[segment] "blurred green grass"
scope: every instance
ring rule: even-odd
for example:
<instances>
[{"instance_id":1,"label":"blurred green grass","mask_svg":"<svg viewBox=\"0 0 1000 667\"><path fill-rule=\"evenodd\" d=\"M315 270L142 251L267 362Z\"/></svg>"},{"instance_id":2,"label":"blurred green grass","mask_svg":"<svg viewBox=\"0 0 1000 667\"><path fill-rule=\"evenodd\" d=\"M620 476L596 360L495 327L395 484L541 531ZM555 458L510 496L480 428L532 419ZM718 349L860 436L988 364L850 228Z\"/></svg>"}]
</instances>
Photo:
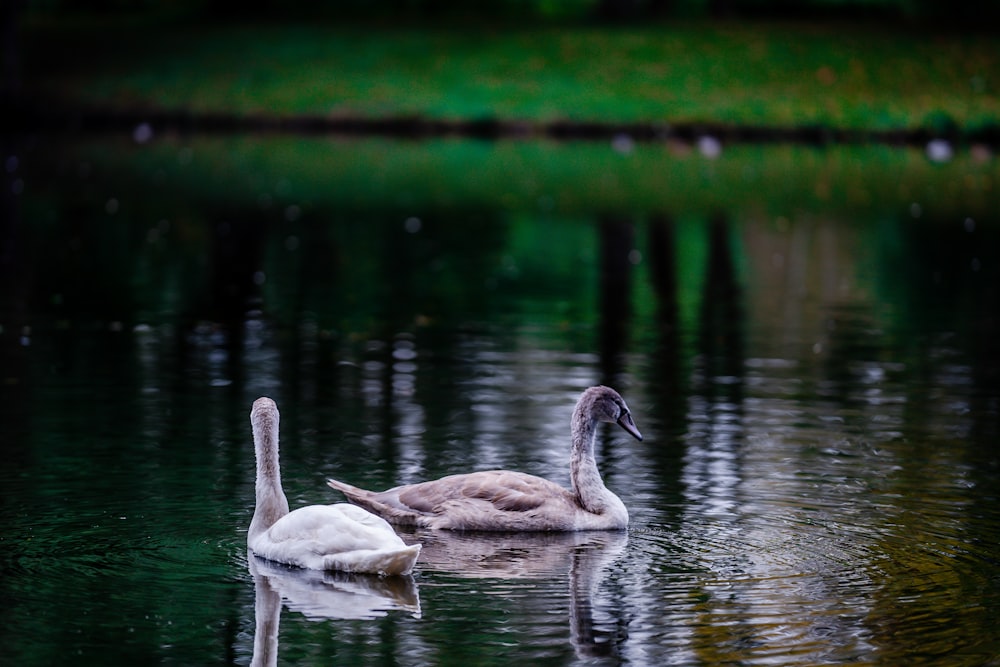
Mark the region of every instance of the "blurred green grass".
<instances>
[{"instance_id":1,"label":"blurred green grass","mask_svg":"<svg viewBox=\"0 0 1000 667\"><path fill-rule=\"evenodd\" d=\"M126 136L43 142L32 150L43 156L59 155L55 168L66 170L32 176L33 188L51 187L40 192L42 202L58 200L65 184L81 179L75 172L85 167L87 192L96 198L86 206L103 207L107 198L118 198L123 209L136 204L123 194L143 192L142 201L183 199L194 207L261 207L277 216L290 205L304 213L314 210L347 211L387 211L401 218L431 209L519 212L571 218L592 215L594 211L626 211L641 214L666 210L704 217L723 210L738 216L789 217L820 211L846 219L906 216L915 202L927 217L961 220L968 216L989 220L1000 219L996 163L963 151L945 165L928 161L922 150L874 145L819 148L791 145L737 145L726 148L722 159L714 160L678 145L640 144L624 155L605 142L517 141L499 142L453 139L406 140L241 134L217 136L166 135L141 146Z\"/></svg>"},{"instance_id":2,"label":"blurred green grass","mask_svg":"<svg viewBox=\"0 0 1000 667\"><path fill-rule=\"evenodd\" d=\"M24 90L79 104L249 114L385 117L418 115L442 119L499 118L504 120L715 123L762 126L819 125L874 130L951 126L973 129L1000 123L1000 37L928 31L849 23L730 23L680 22L637 27L599 27L585 24L487 25L471 23L395 27L375 22L256 25L151 25L140 22L91 21L84 23L49 18L24 25Z\"/></svg>"}]
</instances>

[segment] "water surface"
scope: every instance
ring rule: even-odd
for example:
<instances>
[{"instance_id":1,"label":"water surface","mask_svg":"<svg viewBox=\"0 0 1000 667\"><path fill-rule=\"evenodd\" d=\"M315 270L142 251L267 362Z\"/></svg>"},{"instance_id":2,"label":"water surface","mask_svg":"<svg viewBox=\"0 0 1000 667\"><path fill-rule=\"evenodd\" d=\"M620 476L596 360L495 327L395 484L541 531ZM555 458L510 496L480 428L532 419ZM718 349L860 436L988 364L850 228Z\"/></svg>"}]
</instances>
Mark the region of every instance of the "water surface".
<instances>
[{"instance_id":1,"label":"water surface","mask_svg":"<svg viewBox=\"0 0 1000 667\"><path fill-rule=\"evenodd\" d=\"M231 144L182 138L159 143L160 157L99 141L52 150L26 146L8 175L3 301L0 309L3 443L0 558L5 660L15 664L249 664L253 655L287 664L853 664L996 664L1000 658L1000 512L998 508L998 222L995 165L958 160L926 170L911 153L850 149L775 156L781 165L800 164L800 180L756 184L758 197L731 184L775 170L764 151L709 160L699 155L634 155L676 170L696 191L672 199L671 169L660 173L665 195L657 202L654 175L637 184L633 206L611 147L558 145L542 148L441 144L345 144L364 160L398 150L411 170L421 159L429 171L406 172L416 194L349 193L289 164L283 186L273 175L300 141L278 138ZM425 544L415 575L398 581L299 572L246 558L245 533L253 507L253 458L248 415L253 398L269 394L282 409L282 477L292 506L342 500L322 482L329 476L376 489L472 469L511 467L568 484L569 418L578 393L593 383L613 384L625 397L645 438L639 443L612 426L599 437L599 462L607 483L631 509L627 533L486 536L403 531L404 539ZM458 153L507 162L516 152L535 151L520 176L477 194L443 167ZM330 172L361 180L342 144L323 145ZM552 175L568 169L585 185L608 182L607 192L577 191ZM891 190L872 186L889 165L902 176ZM214 156L191 181L175 174L207 154ZM380 177L397 189L405 172L388 165ZM243 160L249 144L266 158Z\"/></svg>"}]
</instances>

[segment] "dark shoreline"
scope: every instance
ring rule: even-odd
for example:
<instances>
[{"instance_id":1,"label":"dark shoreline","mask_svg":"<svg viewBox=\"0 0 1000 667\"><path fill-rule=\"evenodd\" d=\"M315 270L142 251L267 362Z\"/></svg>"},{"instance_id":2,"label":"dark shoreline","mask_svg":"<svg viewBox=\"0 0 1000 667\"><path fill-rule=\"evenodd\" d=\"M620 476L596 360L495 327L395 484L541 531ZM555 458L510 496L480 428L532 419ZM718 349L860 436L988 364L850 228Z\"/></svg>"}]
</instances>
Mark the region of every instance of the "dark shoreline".
<instances>
[{"instance_id":1,"label":"dark shoreline","mask_svg":"<svg viewBox=\"0 0 1000 667\"><path fill-rule=\"evenodd\" d=\"M923 147L933 140L942 140L954 145L979 145L994 149L1000 148L1000 124L974 129L925 127L881 130L832 127L818 124L794 126L769 126L741 125L712 122L617 122L561 120L545 121L488 118L472 119L438 119L419 116L395 116L379 118L354 116L239 114L168 109L74 106L48 101L6 103L1 116L6 133L132 133L143 125L149 135L168 133L187 134L266 133L315 135L368 136L407 139L454 137L487 140L514 139L545 139L569 141L595 141L656 142L673 141L692 143L708 137L724 144L797 144L813 146L871 144L904 147Z\"/></svg>"}]
</instances>

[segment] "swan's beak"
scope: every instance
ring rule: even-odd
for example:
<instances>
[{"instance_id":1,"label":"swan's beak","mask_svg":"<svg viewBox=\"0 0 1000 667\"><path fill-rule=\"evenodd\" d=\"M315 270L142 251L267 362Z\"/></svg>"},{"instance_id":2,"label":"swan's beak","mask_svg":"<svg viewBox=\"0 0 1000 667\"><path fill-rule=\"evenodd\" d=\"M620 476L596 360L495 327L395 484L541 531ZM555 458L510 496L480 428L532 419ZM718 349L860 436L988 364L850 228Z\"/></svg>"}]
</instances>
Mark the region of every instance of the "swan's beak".
<instances>
[{"instance_id":1,"label":"swan's beak","mask_svg":"<svg viewBox=\"0 0 1000 667\"><path fill-rule=\"evenodd\" d=\"M617 422L623 429L638 440L642 440L643 438L636 426L629 412L623 412L620 416Z\"/></svg>"}]
</instances>

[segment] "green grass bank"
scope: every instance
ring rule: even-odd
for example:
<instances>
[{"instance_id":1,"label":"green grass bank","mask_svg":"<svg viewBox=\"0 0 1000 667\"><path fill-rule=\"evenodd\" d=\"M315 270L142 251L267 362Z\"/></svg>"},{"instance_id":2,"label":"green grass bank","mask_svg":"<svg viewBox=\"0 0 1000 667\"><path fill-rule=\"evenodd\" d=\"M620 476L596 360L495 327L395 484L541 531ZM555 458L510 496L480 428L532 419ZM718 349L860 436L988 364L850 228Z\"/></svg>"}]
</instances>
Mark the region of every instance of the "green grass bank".
<instances>
[{"instance_id":1,"label":"green grass bank","mask_svg":"<svg viewBox=\"0 0 1000 667\"><path fill-rule=\"evenodd\" d=\"M523 24L470 22L393 26L381 21L225 25L47 18L28 20L21 27L21 92L25 98L56 99L60 105L124 109L181 109L194 113L297 115L368 118L493 119L534 122L709 123L783 127L818 126L879 131L917 128L974 131L1000 126L1000 38L990 34L931 33L924 29L894 29L868 23L666 22L640 26L601 27L583 24Z\"/></svg>"}]
</instances>

